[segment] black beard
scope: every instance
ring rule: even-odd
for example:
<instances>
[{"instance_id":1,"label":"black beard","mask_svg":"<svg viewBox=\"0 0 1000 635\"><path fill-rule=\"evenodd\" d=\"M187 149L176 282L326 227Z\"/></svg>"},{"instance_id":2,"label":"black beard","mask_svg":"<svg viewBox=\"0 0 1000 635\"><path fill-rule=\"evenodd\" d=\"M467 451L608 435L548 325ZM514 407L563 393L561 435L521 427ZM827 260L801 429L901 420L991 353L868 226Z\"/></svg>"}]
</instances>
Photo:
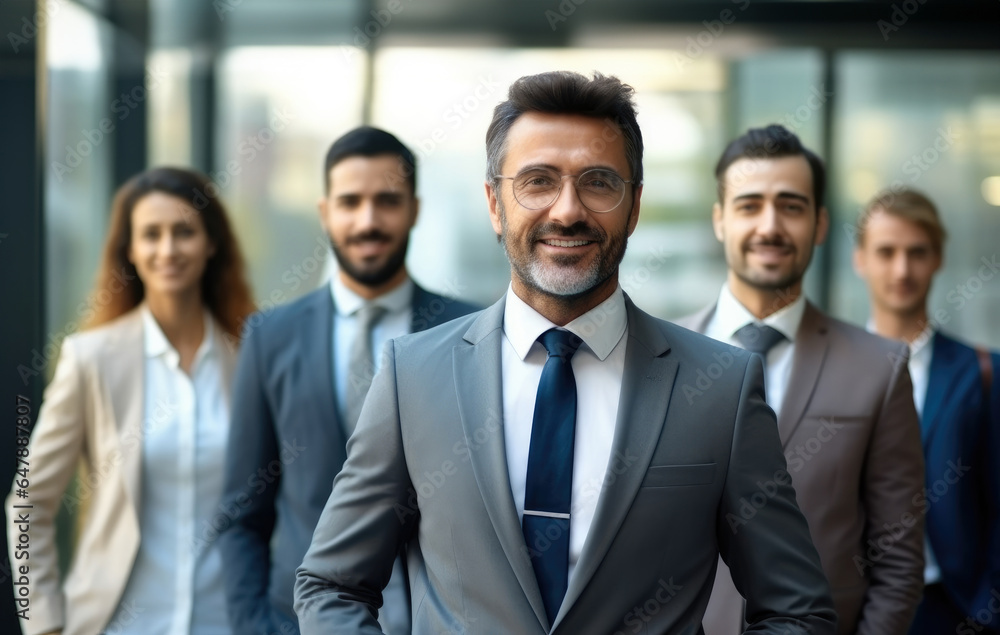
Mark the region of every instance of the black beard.
<instances>
[{"instance_id":1,"label":"black beard","mask_svg":"<svg viewBox=\"0 0 1000 635\"><path fill-rule=\"evenodd\" d=\"M330 238L331 249L341 269L346 275L360 284L367 287L377 287L389 281L404 267L408 246L409 237L408 235L399 248L391 254L387 262L380 268L371 270L359 269L344 256L334 241Z\"/></svg>"}]
</instances>

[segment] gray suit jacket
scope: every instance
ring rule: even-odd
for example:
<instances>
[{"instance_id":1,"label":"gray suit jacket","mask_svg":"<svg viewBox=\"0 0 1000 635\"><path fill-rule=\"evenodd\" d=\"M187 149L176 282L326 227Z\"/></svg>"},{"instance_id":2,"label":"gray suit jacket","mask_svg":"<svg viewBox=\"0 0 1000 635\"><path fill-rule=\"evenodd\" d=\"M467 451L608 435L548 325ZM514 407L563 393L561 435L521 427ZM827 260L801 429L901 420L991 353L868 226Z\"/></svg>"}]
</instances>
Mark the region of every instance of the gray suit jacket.
<instances>
[{"instance_id":1,"label":"gray suit jacket","mask_svg":"<svg viewBox=\"0 0 1000 635\"><path fill-rule=\"evenodd\" d=\"M408 546L414 633L675 633L699 634L719 552L729 561L749 596L758 633L833 633L835 619L825 579L784 470L773 413L763 401L761 362L724 345L644 314L627 299L628 335L622 393L609 467L592 525L559 613L550 629L516 513L505 456L501 380L503 299L488 309L431 330L393 340L386 348L387 361L373 382L346 460L296 579L296 607L303 633L379 633L374 614L400 543ZM709 398L687 400L681 388L718 359L734 369L716 380ZM732 518L755 497L763 498L750 521L734 528Z\"/></svg>"},{"instance_id":2,"label":"gray suit jacket","mask_svg":"<svg viewBox=\"0 0 1000 635\"><path fill-rule=\"evenodd\" d=\"M233 391L232 422L226 472L226 487L218 518L219 542L227 572L226 586L230 620L235 634L292 635L297 629L292 605L295 568L301 563L335 478L346 458L347 437L340 422L333 387L331 342L335 312L329 286L324 286L291 303L249 318ZM419 331L473 311L476 307L414 287L412 329ZM404 605L387 618L404 629L409 614ZM400 595L405 595L405 579L399 579Z\"/></svg>"},{"instance_id":3,"label":"gray suit jacket","mask_svg":"<svg viewBox=\"0 0 1000 635\"><path fill-rule=\"evenodd\" d=\"M921 595L923 583L923 529L926 506L921 506L924 469L919 424L912 400L912 387L907 368L908 347L831 318L808 303L796 338L791 377L777 424L799 505L805 515L831 587L841 635L905 635ZM743 629L742 602L731 577L721 566L705 623L708 635L731 635ZM715 310L714 305L677 323L703 332Z\"/></svg>"}]
</instances>

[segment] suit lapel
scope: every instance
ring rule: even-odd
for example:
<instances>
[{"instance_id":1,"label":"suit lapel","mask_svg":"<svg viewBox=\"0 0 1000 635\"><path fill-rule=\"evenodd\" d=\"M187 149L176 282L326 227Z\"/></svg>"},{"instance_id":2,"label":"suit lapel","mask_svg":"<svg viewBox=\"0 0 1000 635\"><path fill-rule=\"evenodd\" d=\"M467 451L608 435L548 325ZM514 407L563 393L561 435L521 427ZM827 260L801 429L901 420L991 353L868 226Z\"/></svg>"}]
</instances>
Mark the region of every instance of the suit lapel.
<instances>
[{"instance_id":1,"label":"suit lapel","mask_svg":"<svg viewBox=\"0 0 1000 635\"><path fill-rule=\"evenodd\" d=\"M626 295L625 299L628 318L628 339L620 400L609 468L588 535L555 624L559 623L580 596L604 559L630 508L645 476L662 431L678 365L676 359L667 355L671 347L653 319L637 309ZM629 467L620 474L610 472L617 458Z\"/></svg>"},{"instance_id":2,"label":"suit lapel","mask_svg":"<svg viewBox=\"0 0 1000 635\"><path fill-rule=\"evenodd\" d=\"M693 314L685 316L674 321L676 324L697 332L704 334L710 321L717 309L717 303L714 303Z\"/></svg>"},{"instance_id":3,"label":"suit lapel","mask_svg":"<svg viewBox=\"0 0 1000 635\"><path fill-rule=\"evenodd\" d=\"M954 355L955 349L945 337L939 333L934 333L933 347L927 387L921 419L921 435L924 448L928 447L934 430L939 422L946 395L953 393L951 384L958 380L959 374L954 371Z\"/></svg>"},{"instance_id":4,"label":"suit lapel","mask_svg":"<svg viewBox=\"0 0 1000 635\"><path fill-rule=\"evenodd\" d=\"M106 386L113 410L114 424L117 429L122 459L122 472L125 489L133 509L137 513L141 500L141 477L145 382L145 350L144 333L141 313L138 308L124 318L109 340L101 374L107 378Z\"/></svg>"},{"instance_id":5,"label":"suit lapel","mask_svg":"<svg viewBox=\"0 0 1000 635\"><path fill-rule=\"evenodd\" d=\"M315 382L319 382L319 389L308 391L313 397L313 408L317 415L316 421L332 423L327 429L340 442L332 447L345 447L346 441L341 425L333 374L333 334L335 314L333 299L327 285L316 292L315 301L311 302L303 316L303 332L306 336L297 338L302 360L303 377L313 377Z\"/></svg>"},{"instance_id":6,"label":"suit lapel","mask_svg":"<svg viewBox=\"0 0 1000 635\"><path fill-rule=\"evenodd\" d=\"M475 477L497 536L523 591L541 624L547 623L543 602L526 548L511 490L506 456L503 422L501 352L505 296L482 313L463 337L470 345L457 345L452 353L457 397L463 428L470 451L470 459Z\"/></svg>"},{"instance_id":7,"label":"suit lapel","mask_svg":"<svg viewBox=\"0 0 1000 635\"><path fill-rule=\"evenodd\" d=\"M779 436L784 447L801 421L807 406L816 387L829 345L826 321L822 313L808 302L796 337L793 361L789 381L778 421Z\"/></svg>"}]
</instances>

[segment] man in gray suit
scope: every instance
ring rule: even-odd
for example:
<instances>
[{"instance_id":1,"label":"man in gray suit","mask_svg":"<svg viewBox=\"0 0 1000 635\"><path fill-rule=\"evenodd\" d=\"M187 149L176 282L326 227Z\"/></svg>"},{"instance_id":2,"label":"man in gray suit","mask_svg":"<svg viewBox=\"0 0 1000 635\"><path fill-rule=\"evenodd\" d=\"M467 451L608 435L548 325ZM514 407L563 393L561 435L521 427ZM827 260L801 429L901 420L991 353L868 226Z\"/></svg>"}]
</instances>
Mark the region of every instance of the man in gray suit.
<instances>
[{"instance_id":1,"label":"man in gray suit","mask_svg":"<svg viewBox=\"0 0 1000 635\"><path fill-rule=\"evenodd\" d=\"M905 635L921 595L923 568L923 461L918 421L912 399L906 345L891 342L823 314L802 294L802 280L815 247L824 241L830 220L823 204L825 177L823 162L780 125L751 130L728 145L716 167L719 197L711 216L716 237L723 245L729 273L716 304L678 323L761 355L765 363L767 402L777 413L777 427L795 491L831 586L841 635ZM752 613L748 596L745 614L736 574L720 566L705 623L708 635L730 635L741 632ZM696 386L690 397L703 399Z\"/></svg>"},{"instance_id":2,"label":"man in gray suit","mask_svg":"<svg viewBox=\"0 0 1000 635\"><path fill-rule=\"evenodd\" d=\"M370 354L391 337L422 330L475 310L472 306L424 290L409 278L405 265L409 234L418 217L414 155L396 137L382 130L364 127L350 131L331 145L324 166L325 195L319 203L320 218L340 267L332 282L292 303L249 318L250 329L244 338L235 381L225 491L218 523L224 529L219 539L225 567L229 616L234 633L260 635L293 634L299 631L292 607L294 574L305 553L335 477L346 459L346 445L378 361ZM391 635L409 632L409 609L405 575L398 564L381 621Z\"/></svg>"},{"instance_id":3,"label":"man in gray suit","mask_svg":"<svg viewBox=\"0 0 1000 635\"><path fill-rule=\"evenodd\" d=\"M491 221L511 263L511 285L504 298L488 309L425 332L392 340L369 394L344 465L297 576L295 606L304 633L379 633L375 618L396 552L407 546L414 633L699 633L719 554L730 563L748 600L755 633L834 633L835 618L817 556L784 471L773 415L763 401L761 362L724 345L644 314L622 293L617 270L638 218L642 188L642 142L629 87L612 77L556 72L520 78L495 110L487 136L487 196ZM679 389L719 359L734 368L712 386L712 398L688 402ZM734 530L731 524L742 513L753 516Z\"/></svg>"}]
</instances>

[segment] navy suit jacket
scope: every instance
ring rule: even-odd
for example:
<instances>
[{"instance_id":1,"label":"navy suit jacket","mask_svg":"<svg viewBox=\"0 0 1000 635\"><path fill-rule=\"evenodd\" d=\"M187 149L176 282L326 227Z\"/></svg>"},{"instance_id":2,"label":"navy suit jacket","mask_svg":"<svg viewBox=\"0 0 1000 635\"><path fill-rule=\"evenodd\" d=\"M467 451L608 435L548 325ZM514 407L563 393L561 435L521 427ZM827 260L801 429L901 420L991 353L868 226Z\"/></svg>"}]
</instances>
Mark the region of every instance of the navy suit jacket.
<instances>
[{"instance_id":1,"label":"navy suit jacket","mask_svg":"<svg viewBox=\"0 0 1000 635\"><path fill-rule=\"evenodd\" d=\"M292 603L296 568L301 564L336 477L345 461L347 437L343 429L333 387L332 336L335 313L331 289L326 285L291 303L248 318L249 331L243 341L234 384L225 489L219 515L219 543L226 572L226 592L233 633L269 635L299 633ZM414 285L412 331L420 331L474 311L477 307L429 292Z\"/></svg>"},{"instance_id":2,"label":"navy suit jacket","mask_svg":"<svg viewBox=\"0 0 1000 635\"><path fill-rule=\"evenodd\" d=\"M927 510L926 531L942 574L942 581L953 602L968 616L989 617L992 627L1000 626L1000 560L1000 380L996 376L1000 366L1000 355L993 354L994 380L991 392L992 405L985 403L980 366L974 349L938 332L934 336L928 387L921 420L921 431L926 463L926 490L923 504Z\"/></svg>"}]
</instances>

